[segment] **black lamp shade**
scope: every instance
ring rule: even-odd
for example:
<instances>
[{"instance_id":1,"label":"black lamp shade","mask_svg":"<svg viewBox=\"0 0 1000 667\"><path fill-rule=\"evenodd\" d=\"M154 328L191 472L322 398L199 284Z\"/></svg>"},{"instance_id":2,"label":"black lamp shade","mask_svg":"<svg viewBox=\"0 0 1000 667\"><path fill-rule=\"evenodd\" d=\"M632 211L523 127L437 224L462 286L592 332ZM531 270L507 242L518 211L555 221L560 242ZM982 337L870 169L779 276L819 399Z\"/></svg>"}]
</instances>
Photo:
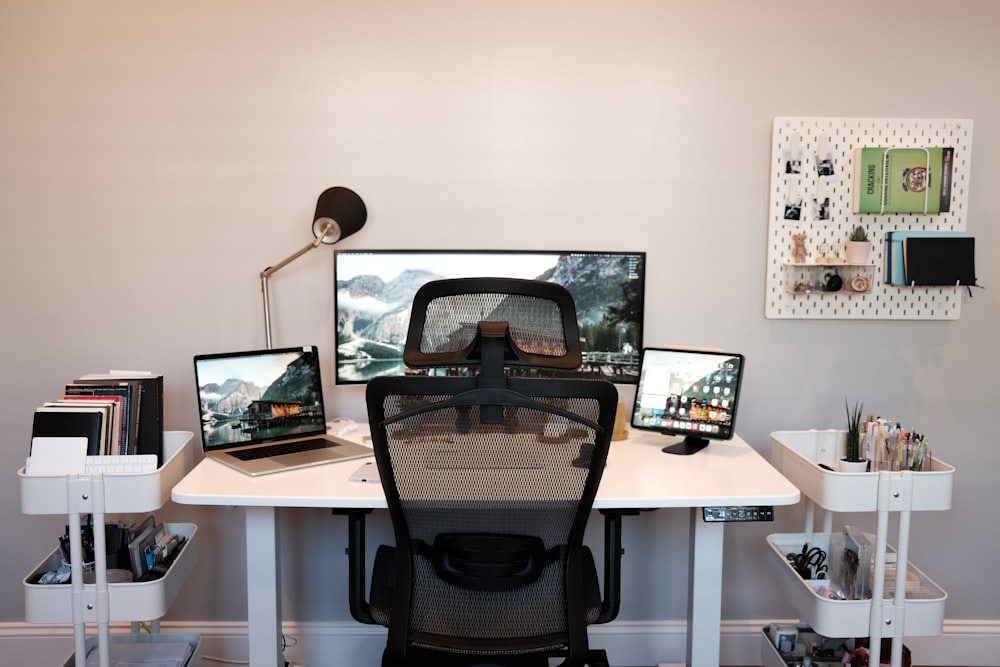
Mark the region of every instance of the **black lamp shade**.
<instances>
[{"instance_id":1,"label":"black lamp shade","mask_svg":"<svg viewBox=\"0 0 1000 667\"><path fill-rule=\"evenodd\" d=\"M323 236L322 242L326 244L333 244L359 231L364 225L367 219L367 209L361 197L351 190L344 187L337 186L326 189L318 198L313 225L313 233L316 238ZM330 222L334 223L334 228L326 232L325 237L323 229Z\"/></svg>"}]
</instances>

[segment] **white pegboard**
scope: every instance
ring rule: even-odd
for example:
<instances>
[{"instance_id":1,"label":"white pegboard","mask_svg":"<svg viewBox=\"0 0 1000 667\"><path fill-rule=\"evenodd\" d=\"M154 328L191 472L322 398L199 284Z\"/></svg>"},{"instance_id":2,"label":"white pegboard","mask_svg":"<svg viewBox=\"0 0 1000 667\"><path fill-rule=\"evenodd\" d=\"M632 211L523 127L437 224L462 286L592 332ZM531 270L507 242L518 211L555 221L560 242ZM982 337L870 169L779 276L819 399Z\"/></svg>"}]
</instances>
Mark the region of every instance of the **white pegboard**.
<instances>
[{"instance_id":1,"label":"white pegboard","mask_svg":"<svg viewBox=\"0 0 1000 667\"><path fill-rule=\"evenodd\" d=\"M781 117L774 119L771 160L765 312L767 318L947 320L959 318L964 291L959 287L904 287L885 284L886 231L897 230L965 231L971 158L973 121L965 119L813 118ZM937 214L856 214L852 212L852 189L855 149L866 146L909 147L954 146L950 212ZM860 223L867 229L872 245L871 290L865 293L842 291L833 292L793 293L792 234L806 233L807 263L814 263L819 256L844 256L844 245L851 229ZM799 219L788 219L788 207L801 203ZM798 162L798 173L788 173L788 161ZM821 210L820 204L826 199L830 203Z\"/></svg>"}]
</instances>

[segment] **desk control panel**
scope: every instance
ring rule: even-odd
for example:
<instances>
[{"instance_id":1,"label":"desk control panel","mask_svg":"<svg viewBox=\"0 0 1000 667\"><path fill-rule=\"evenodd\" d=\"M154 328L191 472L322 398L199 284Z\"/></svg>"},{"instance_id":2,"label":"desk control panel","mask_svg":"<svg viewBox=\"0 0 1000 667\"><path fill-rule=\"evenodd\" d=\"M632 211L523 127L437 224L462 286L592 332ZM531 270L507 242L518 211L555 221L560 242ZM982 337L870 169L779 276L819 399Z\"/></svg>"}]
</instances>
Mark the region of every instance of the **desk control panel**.
<instances>
[{"instance_id":1,"label":"desk control panel","mask_svg":"<svg viewBox=\"0 0 1000 667\"><path fill-rule=\"evenodd\" d=\"M703 521L708 522L749 522L774 521L774 506L767 505L765 506L737 506L703 507Z\"/></svg>"}]
</instances>

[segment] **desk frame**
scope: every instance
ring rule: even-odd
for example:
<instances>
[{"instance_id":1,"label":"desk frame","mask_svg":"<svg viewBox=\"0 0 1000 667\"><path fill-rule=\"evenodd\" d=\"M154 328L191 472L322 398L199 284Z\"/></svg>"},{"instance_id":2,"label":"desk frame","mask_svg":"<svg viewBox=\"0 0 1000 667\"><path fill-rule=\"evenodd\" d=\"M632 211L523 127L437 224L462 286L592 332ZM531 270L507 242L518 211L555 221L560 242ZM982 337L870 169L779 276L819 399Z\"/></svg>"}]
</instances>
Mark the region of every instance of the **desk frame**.
<instances>
[{"instance_id":1,"label":"desk frame","mask_svg":"<svg viewBox=\"0 0 1000 667\"><path fill-rule=\"evenodd\" d=\"M660 451L672 438L633 431L627 440L614 442L593 509L631 509L690 508L690 523L687 664L696 667L718 667L720 651L724 523L703 522L701 508L716 506L790 505L799 502L800 492L740 437L724 442L713 441L707 449L690 456L674 456ZM349 482L348 477L360 463L356 460L253 478L207 458L196 466L172 491L172 500L182 504L226 506L242 506L245 510L246 534L249 655L251 665L282 665L280 561L278 507L305 507L339 509L386 509L386 502L380 485Z\"/></svg>"}]
</instances>

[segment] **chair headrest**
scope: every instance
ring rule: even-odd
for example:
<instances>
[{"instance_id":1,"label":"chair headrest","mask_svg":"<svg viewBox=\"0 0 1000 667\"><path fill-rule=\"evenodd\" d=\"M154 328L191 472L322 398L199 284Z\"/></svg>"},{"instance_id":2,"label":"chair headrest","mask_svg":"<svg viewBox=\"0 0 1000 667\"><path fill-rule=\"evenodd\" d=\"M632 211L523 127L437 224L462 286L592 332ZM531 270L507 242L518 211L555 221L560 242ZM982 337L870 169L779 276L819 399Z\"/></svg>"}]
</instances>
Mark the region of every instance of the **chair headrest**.
<instances>
[{"instance_id":1,"label":"chair headrest","mask_svg":"<svg viewBox=\"0 0 1000 667\"><path fill-rule=\"evenodd\" d=\"M503 364L571 370L581 366L582 358L575 305L572 297L563 286L543 281L503 278L463 278L428 282L419 289L414 298L404 353L404 362L410 367L483 366L483 337L504 334Z\"/></svg>"}]
</instances>

